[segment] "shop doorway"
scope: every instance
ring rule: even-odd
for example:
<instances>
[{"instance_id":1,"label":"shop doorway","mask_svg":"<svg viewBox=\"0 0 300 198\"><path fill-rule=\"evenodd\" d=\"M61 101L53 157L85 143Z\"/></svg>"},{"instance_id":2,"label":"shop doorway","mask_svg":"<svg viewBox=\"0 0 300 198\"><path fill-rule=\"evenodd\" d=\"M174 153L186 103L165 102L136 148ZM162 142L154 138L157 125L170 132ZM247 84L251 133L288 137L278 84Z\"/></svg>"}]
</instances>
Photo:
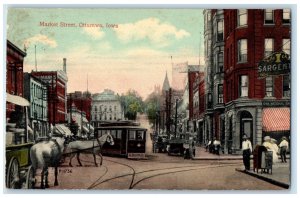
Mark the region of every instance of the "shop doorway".
<instances>
[{"instance_id":1,"label":"shop doorway","mask_svg":"<svg viewBox=\"0 0 300 198\"><path fill-rule=\"evenodd\" d=\"M242 148L242 138L245 133L252 143L253 143L253 118L251 114L247 111L242 111L240 115L240 148Z\"/></svg>"}]
</instances>

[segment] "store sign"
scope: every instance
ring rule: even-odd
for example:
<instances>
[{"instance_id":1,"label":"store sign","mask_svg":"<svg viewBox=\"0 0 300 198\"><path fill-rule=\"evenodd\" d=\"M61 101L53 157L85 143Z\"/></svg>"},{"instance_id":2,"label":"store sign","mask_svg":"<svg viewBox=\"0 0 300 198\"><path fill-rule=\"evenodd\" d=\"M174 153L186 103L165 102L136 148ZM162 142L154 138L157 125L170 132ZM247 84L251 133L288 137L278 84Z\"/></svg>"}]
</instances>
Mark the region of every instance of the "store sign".
<instances>
[{"instance_id":1,"label":"store sign","mask_svg":"<svg viewBox=\"0 0 300 198\"><path fill-rule=\"evenodd\" d=\"M287 101L280 101L273 100L269 101L263 101L262 104L263 107L288 107L290 106L290 102L289 100Z\"/></svg>"},{"instance_id":2,"label":"store sign","mask_svg":"<svg viewBox=\"0 0 300 198\"><path fill-rule=\"evenodd\" d=\"M290 73L290 56L287 54L283 52L275 52L267 58L259 62L258 67L258 76L261 77L265 77L275 75L279 75L286 74Z\"/></svg>"}]
</instances>

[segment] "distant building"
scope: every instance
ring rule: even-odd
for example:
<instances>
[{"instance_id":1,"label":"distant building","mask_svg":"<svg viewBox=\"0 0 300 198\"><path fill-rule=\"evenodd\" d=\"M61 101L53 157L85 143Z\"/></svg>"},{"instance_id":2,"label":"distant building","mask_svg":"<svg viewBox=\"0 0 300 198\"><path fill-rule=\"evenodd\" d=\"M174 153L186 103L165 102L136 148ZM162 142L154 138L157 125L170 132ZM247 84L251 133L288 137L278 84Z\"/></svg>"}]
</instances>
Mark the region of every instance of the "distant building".
<instances>
[{"instance_id":1,"label":"distant building","mask_svg":"<svg viewBox=\"0 0 300 198\"><path fill-rule=\"evenodd\" d=\"M87 92L76 91L72 93L69 93L67 96L67 103L68 113L70 113L70 110L73 104L79 111L83 111L85 113L86 117L86 118L89 122L91 119L92 98L91 93Z\"/></svg>"},{"instance_id":2,"label":"distant building","mask_svg":"<svg viewBox=\"0 0 300 198\"><path fill-rule=\"evenodd\" d=\"M30 124L32 128L35 132L38 132L40 137L44 137L46 136L49 129L48 116L48 106L47 87L45 83L39 79L35 77L29 73L24 73L24 96L30 103L29 114Z\"/></svg>"},{"instance_id":3,"label":"distant building","mask_svg":"<svg viewBox=\"0 0 300 198\"><path fill-rule=\"evenodd\" d=\"M60 70L61 71L44 71L32 72L31 74L37 78L41 80L47 85L48 95L48 116L49 122L53 125L56 123L63 123L67 122L67 83L68 79L67 76L65 72Z\"/></svg>"},{"instance_id":4,"label":"distant building","mask_svg":"<svg viewBox=\"0 0 300 198\"><path fill-rule=\"evenodd\" d=\"M96 127L102 122L118 120L124 119L124 112L122 111L121 102L120 102L118 97L112 90L106 89L101 93L97 93L92 96L91 121L93 126Z\"/></svg>"}]
</instances>

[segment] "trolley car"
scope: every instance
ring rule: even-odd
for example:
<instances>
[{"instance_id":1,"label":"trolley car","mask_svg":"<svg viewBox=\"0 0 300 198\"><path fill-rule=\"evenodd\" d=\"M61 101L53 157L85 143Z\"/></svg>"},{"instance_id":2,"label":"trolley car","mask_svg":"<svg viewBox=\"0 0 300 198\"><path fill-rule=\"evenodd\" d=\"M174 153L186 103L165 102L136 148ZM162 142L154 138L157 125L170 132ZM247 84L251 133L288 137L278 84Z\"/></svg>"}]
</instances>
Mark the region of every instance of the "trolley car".
<instances>
[{"instance_id":1,"label":"trolley car","mask_svg":"<svg viewBox=\"0 0 300 198\"><path fill-rule=\"evenodd\" d=\"M102 151L104 155L119 156L136 159L141 159L145 158L146 146L146 135L147 129L139 126L139 123L135 122L127 121L118 121L116 122L112 122L102 123L99 127L95 128L95 136L100 137L106 133L110 133L114 139L114 145L103 145Z\"/></svg>"},{"instance_id":2,"label":"trolley car","mask_svg":"<svg viewBox=\"0 0 300 198\"><path fill-rule=\"evenodd\" d=\"M30 137L28 132L27 121L27 107L29 106L29 102L25 99L19 96L11 95L7 93L7 109L14 109L19 111L14 111L7 115L6 134L6 187L14 189L24 187L29 189L34 187L35 177L34 179L30 158L30 149L33 144L33 136Z\"/></svg>"}]
</instances>

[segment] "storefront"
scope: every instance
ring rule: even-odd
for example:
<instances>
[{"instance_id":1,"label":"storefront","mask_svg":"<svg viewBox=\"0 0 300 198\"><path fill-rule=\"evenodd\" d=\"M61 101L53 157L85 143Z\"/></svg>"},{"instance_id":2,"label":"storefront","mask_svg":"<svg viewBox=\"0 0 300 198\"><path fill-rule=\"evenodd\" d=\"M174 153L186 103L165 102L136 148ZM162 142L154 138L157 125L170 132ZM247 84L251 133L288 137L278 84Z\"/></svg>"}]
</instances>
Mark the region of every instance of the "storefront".
<instances>
[{"instance_id":1,"label":"storefront","mask_svg":"<svg viewBox=\"0 0 300 198\"><path fill-rule=\"evenodd\" d=\"M268 108L263 108L262 113L262 121L263 137L265 136L269 136L274 139L278 141L284 136L290 139L290 108L288 107L280 107L274 108L276 107L272 107Z\"/></svg>"}]
</instances>

